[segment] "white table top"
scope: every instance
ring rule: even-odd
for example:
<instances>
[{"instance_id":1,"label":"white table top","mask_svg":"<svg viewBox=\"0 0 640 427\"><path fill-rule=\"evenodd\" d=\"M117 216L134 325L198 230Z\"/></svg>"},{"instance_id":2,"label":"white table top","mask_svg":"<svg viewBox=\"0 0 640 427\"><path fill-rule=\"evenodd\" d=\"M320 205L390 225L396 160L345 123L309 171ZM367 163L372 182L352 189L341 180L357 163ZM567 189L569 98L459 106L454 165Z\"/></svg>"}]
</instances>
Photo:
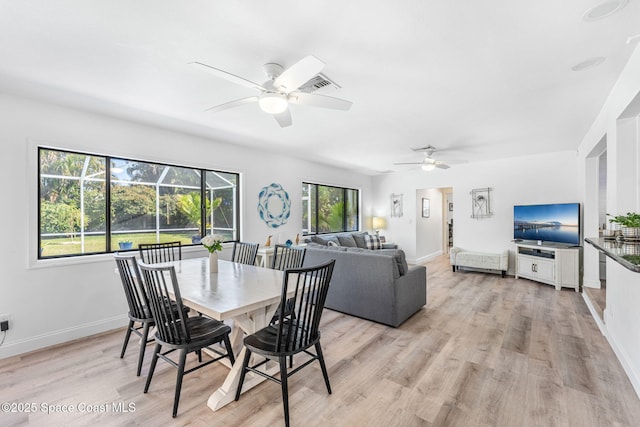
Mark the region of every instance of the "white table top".
<instances>
[{"instance_id":1,"label":"white table top","mask_svg":"<svg viewBox=\"0 0 640 427\"><path fill-rule=\"evenodd\" d=\"M273 304L277 304L280 300L283 280L283 271L230 262L223 260L218 261L218 273L209 274L209 259L205 257L167 263L175 266L176 273L182 299L186 305L221 321Z\"/></svg>"}]
</instances>

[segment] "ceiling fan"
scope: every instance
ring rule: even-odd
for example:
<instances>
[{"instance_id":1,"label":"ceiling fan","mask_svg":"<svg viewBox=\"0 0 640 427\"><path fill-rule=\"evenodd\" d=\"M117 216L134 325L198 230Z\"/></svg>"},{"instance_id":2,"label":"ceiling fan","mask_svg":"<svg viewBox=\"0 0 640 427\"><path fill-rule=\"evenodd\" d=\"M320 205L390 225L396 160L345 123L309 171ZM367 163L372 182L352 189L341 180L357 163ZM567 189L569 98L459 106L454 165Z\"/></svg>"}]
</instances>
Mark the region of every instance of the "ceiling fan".
<instances>
[{"instance_id":1,"label":"ceiling fan","mask_svg":"<svg viewBox=\"0 0 640 427\"><path fill-rule=\"evenodd\" d=\"M265 64L263 68L269 80L262 84L258 84L239 76L200 62L194 62L190 64L236 84L259 91L258 95L242 98L209 108L205 111L217 112L249 103L257 102L263 111L272 115L281 127L286 127L292 124L291 114L288 108L289 104L295 104L341 110L349 110L353 103L343 99L311 93L301 88L322 70L326 63L311 55L297 62L285 70L280 64L272 63Z\"/></svg>"},{"instance_id":2,"label":"ceiling fan","mask_svg":"<svg viewBox=\"0 0 640 427\"><path fill-rule=\"evenodd\" d=\"M444 161L434 159L433 155L437 150L433 145L427 145L429 146L418 148L412 148L413 151L418 152L423 152L425 158L420 162L402 162L394 163L394 165L421 165L421 168L426 171L431 171L436 168L443 169L447 169L451 167Z\"/></svg>"}]
</instances>

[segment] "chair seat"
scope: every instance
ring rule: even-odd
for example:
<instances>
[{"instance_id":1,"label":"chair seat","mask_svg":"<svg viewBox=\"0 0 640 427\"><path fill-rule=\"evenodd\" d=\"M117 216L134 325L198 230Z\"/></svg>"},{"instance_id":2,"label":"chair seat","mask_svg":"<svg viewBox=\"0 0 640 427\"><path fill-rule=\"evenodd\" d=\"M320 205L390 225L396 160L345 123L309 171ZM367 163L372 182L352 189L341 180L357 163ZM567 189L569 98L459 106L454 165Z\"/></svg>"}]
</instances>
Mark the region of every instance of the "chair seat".
<instances>
[{"instance_id":1,"label":"chair seat","mask_svg":"<svg viewBox=\"0 0 640 427\"><path fill-rule=\"evenodd\" d=\"M140 308L144 312L144 317L138 318L129 313L129 319L140 322L150 322L153 326L154 320L150 308L145 305ZM174 312L178 310L177 305L175 301L171 301L171 305ZM185 314L190 312L190 307L183 307L184 312Z\"/></svg>"},{"instance_id":2,"label":"chair seat","mask_svg":"<svg viewBox=\"0 0 640 427\"><path fill-rule=\"evenodd\" d=\"M231 333L231 328L223 323L217 320L202 316L195 317L186 317L187 328L189 331L191 340L188 344L188 348L195 348L207 346L217 342L222 341L225 335ZM170 347L174 346L185 347L185 343L172 343L163 341L159 335L159 333L156 333L155 339Z\"/></svg>"},{"instance_id":3,"label":"chair seat","mask_svg":"<svg viewBox=\"0 0 640 427\"><path fill-rule=\"evenodd\" d=\"M302 330L297 331L296 336L293 340L294 342L288 344L288 348L295 350L287 351L285 339L281 339L280 349L277 346L277 337L278 325L274 324L266 327L249 336L245 337L244 344L247 348L253 352L267 356L280 356L292 354L302 351L309 346L302 345L303 339ZM312 345L320 339L320 335L318 331L318 336L311 341ZM287 328L285 324L284 333L286 334Z\"/></svg>"}]
</instances>

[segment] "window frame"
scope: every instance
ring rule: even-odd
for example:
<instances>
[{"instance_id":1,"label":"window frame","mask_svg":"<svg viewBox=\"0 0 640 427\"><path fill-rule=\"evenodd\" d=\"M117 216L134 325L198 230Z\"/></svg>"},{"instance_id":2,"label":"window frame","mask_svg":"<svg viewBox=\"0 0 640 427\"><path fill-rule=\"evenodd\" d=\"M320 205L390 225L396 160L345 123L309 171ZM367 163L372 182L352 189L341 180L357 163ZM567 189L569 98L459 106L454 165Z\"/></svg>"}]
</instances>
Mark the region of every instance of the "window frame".
<instances>
[{"instance_id":1,"label":"window frame","mask_svg":"<svg viewBox=\"0 0 640 427\"><path fill-rule=\"evenodd\" d=\"M343 187L335 185L323 184L315 183L307 181L302 181L302 186L308 185L316 187L314 204L315 206L315 215L312 215L311 191L310 190L308 199L309 209L309 224L310 226L307 232L303 232L303 236L330 234L337 233L359 231L360 229L360 222L361 216L360 212L361 192L358 188ZM343 207L342 214L342 225L341 230L324 232L318 232L319 226L319 213L318 209L319 203L319 194L318 187L324 187L342 190ZM347 230L348 220L349 205L347 204L349 191L353 191L357 194L357 199L355 203L356 217L356 226L355 230ZM312 226L311 218L315 217L315 224ZM314 232L310 231L313 229L317 230ZM303 230L305 225L303 224Z\"/></svg>"},{"instance_id":2,"label":"window frame","mask_svg":"<svg viewBox=\"0 0 640 427\"><path fill-rule=\"evenodd\" d=\"M206 200L203 196L207 189L206 179L208 173L217 173L234 175L236 179L233 195L234 208L233 229L234 240L226 240L225 243L240 240L241 232L242 205L241 200L241 183L242 175L238 172L223 170L217 170L153 160L146 160L139 158L105 154L100 154L93 152L76 149L60 148L44 144L34 143L36 170L36 187L35 228L37 236L35 249L36 255L35 260L40 261L67 259L81 259L93 256L109 254L123 251L113 245L111 206L112 181L111 174L112 160L123 160L129 162L136 162L161 166L188 169L199 172L200 176L199 188L201 200ZM84 156L89 156L103 159L105 163L104 167L105 179L104 177L105 217L104 229L105 243L105 250L97 252L66 254L47 256L41 255L42 241L42 214L41 185L43 177L41 160L43 151L51 151ZM207 231L206 204L202 203L200 208L202 219L198 233L203 237ZM201 243L182 244L187 247L198 247ZM132 252L138 249L131 249Z\"/></svg>"}]
</instances>

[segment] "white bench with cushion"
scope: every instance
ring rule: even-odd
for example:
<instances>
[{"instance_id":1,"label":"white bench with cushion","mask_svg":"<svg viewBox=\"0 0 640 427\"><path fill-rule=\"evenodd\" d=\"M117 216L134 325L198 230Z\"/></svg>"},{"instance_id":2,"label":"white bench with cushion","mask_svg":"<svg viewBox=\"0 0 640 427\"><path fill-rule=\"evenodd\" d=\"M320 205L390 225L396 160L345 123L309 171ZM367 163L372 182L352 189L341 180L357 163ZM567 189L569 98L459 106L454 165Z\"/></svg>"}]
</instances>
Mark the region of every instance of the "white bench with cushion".
<instances>
[{"instance_id":1,"label":"white bench with cushion","mask_svg":"<svg viewBox=\"0 0 640 427\"><path fill-rule=\"evenodd\" d=\"M505 277L508 266L509 251L507 249L501 253L489 253L465 250L458 247L453 247L450 252L450 263L454 272L461 267L465 267L488 270L494 270L501 271L502 277Z\"/></svg>"}]
</instances>

